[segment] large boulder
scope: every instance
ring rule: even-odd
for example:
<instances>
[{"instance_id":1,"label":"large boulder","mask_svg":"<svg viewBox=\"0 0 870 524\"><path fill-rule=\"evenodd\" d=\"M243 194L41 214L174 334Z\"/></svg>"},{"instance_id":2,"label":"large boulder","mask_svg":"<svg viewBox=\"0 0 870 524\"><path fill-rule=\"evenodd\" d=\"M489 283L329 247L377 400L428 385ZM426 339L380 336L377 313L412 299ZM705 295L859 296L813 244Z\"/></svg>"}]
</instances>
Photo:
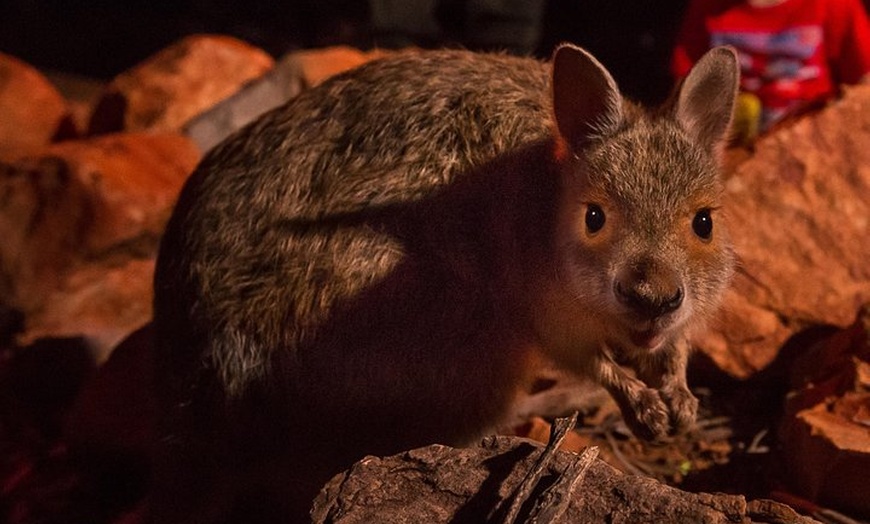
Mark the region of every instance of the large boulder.
<instances>
[{"instance_id":1,"label":"large boulder","mask_svg":"<svg viewBox=\"0 0 870 524\"><path fill-rule=\"evenodd\" d=\"M21 150L31 150L48 144L58 137L69 136L73 130L69 107L64 99L50 81L30 65L9 55L0 53L0 121L0 158L7 158L19 154Z\"/></svg>"},{"instance_id":2,"label":"large boulder","mask_svg":"<svg viewBox=\"0 0 870 524\"><path fill-rule=\"evenodd\" d=\"M435 445L384 458L366 457L327 483L314 502L311 514L313 522L351 524L372 522L389 523L425 522L604 522L637 523L661 522L750 523L754 522L808 524L815 521L800 516L786 506L762 500L748 502L741 495L689 493L659 483L651 478L624 474L594 457L595 450L588 450L578 457L575 453L555 452L522 439L503 437L485 438L477 447L458 449Z\"/></svg>"},{"instance_id":3,"label":"large boulder","mask_svg":"<svg viewBox=\"0 0 870 524\"><path fill-rule=\"evenodd\" d=\"M799 357L792 368L791 379L792 390L787 399L785 413L779 432L783 460L788 470L788 487L803 497L818 504L842 509L855 515L870 516L870 487L867 482L867 473L870 469L870 308L866 308L853 325L810 347Z\"/></svg>"},{"instance_id":4,"label":"large boulder","mask_svg":"<svg viewBox=\"0 0 870 524\"><path fill-rule=\"evenodd\" d=\"M158 242L182 185L201 157L194 143L179 135L117 134L89 140L70 141L52 145L35 154L0 165L0 238L0 305L22 312L26 321L20 342L28 343L39 337L93 335L102 353L150 318L151 274Z\"/></svg>"},{"instance_id":5,"label":"large boulder","mask_svg":"<svg viewBox=\"0 0 870 524\"><path fill-rule=\"evenodd\" d=\"M727 295L719 322L713 322L713 330L698 340L699 346L724 370L737 377L746 377L770 364L786 340L802 330L819 325L849 326L862 304L870 301L870 168L870 85L848 89L844 97L820 111L759 139L753 154L733 167L728 176L724 205L739 259L739 265L734 283Z\"/></svg>"},{"instance_id":6,"label":"large boulder","mask_svg":"<svg viewBox=\"0 0 870 524\"><path fill-rule=\"evenodd\" d=\"M112 80L98 102L90 120L88 133L93 135L124 131L143 132L178 132L187 121L235 93L242 86L266 73L273 65L273 59L260 49L228 36L204 35L192 35L168 47Z\"/></svg>"}]
</instances>

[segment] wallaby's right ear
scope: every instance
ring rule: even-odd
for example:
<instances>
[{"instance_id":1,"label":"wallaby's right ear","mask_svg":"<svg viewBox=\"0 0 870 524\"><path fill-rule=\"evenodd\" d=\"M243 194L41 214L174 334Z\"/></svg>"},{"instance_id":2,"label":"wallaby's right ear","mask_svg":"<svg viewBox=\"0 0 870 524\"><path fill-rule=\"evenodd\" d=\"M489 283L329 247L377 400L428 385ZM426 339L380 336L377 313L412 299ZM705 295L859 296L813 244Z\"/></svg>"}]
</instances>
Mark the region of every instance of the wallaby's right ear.
<instances>
[{"instance_id":1,"label":"wallaby's right ear","mask_svg":"<svg viewBox=\"0 0 870 524\"><path fill-rule=\"evenodd\" d=\"M676 117L681 126L701 144L709 152L717 154L723 145L732 120L739 84L739 66L736 52L728 47L717 47L709 51L699 59L682 83L676 103Z\"/></svg>"},{"instance_id":2,"label":"wallaby's right ear","mask_svg":"<svg viewBox=\"0 0 870 524\"><path fill-rule=\"evenodd\" d=\"M622 99L614 79L594 57L581 48L568 44L563 44L556 49L552 62L553 66L552 88L553 92L553 107L558 137L570 150L575 151L590 140L610 134L620 126L623 120Z\"/></svg>"}]
</instances>

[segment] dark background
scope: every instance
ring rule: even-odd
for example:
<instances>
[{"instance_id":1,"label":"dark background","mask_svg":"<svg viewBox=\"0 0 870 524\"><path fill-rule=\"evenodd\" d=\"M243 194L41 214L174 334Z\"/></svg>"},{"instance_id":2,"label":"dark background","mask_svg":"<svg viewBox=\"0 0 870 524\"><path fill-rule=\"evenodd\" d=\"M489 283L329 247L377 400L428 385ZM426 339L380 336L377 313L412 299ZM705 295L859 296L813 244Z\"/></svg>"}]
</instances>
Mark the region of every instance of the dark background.
<instances>
[{"instance_id":1,"label":"dark background","mask_svg":"<svg viewBox=\"0 0 870 524\"><path fill-rule=\"evenodd\" d=\"M364 0L0 0L0 51L16 56L44 70L75 74L100 79L109 79L183 36L191 33L210 32L233 35L262 48L275 56L294 49L346 44L369 48L379 43L368 24L369 6ZM558 42L570 41L589 49L610 69L626 94L642 101L653 102L664 98L671 87L667 70L668 54L687 0L548 0L542 22L540 40L534 54L546 58ZM417 42L423 45L434 46L445 42Z\"/></svg>"},{"instance_id":2,"label":"dark background","mask_svg":"<svg viewBox=\"0 0 870 524\"><path fill-rule=\"evenodd\" d=\"M44 70L81 75L98 79L109 79L185 35L200 32L222 33L238 37L277 56L294 49L349 44L365 49L384 44L372 31L369 22L369 2L365 0L0 0L0 51L16 56ZM642 102L657 103L667 96L673 84L668 72L669 56L687 0L547 0L535 55L547 57L558 42L569 41L587 48L612 72L625 94ZM431 47L448 44L472 46L460 41L415 41L418 45ZM441 0L444 5L461 7L463 0ZM870 0L864 0L865 9L870 5Z\"/></svg>"}]
</instances>

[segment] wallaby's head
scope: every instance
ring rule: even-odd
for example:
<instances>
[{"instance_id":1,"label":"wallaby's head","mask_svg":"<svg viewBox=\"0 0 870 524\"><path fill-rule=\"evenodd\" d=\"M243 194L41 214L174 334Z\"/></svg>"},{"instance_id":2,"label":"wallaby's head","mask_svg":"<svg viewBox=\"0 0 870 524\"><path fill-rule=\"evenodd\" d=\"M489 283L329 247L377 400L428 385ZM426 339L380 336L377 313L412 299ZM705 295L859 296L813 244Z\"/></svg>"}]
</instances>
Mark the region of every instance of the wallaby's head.
<instances>
[{"instance_id":1,"label":"wallaby's head","mask_svg":"<svg viewBox=\"0 0 870 524\"><path fill-rule=\"evenodd\" d=\"M720 213L721 182L719 178L719 158L730 124L739 78L736 54L728 48L714 48L699 61L669 103L652 113L624 101L612 77L595 58L575 46L563 45L555 53L553 63L553 99L557 158L565 185L557 235L559 276L567 292L592 305L597 324L611 342L624 347L651 351L682 330L691 319L703 318L713 311L732 273L733 255Z\"/></svg>"}]
</instances>

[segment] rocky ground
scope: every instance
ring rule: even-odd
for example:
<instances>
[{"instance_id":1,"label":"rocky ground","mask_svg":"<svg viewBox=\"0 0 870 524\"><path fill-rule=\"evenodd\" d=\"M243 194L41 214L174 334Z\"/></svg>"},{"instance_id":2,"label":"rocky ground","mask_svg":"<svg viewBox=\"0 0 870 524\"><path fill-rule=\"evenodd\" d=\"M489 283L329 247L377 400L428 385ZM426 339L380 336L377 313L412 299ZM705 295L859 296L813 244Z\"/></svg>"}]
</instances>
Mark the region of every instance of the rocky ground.
<instances>
[{"instance_id":1,"label":"rocky ground","mask_svg":"<svg viewBox=\"0 0 870 524\"><path fill-rule=\"evenodd\" d=\"M153 414L142 369L148 365L147 326L151 312L151 278L158 239L182 184L205 150L249 119L335 73L376 57L347 47L292 53L276 61L263 51L226 36L197 36L186 38L104 84L44 74L13 57L0 54L0 308L0 520L8 522L136 522L147 485L147 456ZM608 403L592 405L565 446L599 445L603 458L623 471L646 475L690 491L719 491L780 500L827 522L856 522L870 517L870 375L868 337L870 288L870 87L854 87L820 110L783 125L750 145L728 151L726 211L740 260L739 270L718 322L701 338L689 375L704 408L698 429L666 446L647 446L632 438ZM535 418L516 432L546 440L547 422Z\"/></svg>"}]
</instances>

